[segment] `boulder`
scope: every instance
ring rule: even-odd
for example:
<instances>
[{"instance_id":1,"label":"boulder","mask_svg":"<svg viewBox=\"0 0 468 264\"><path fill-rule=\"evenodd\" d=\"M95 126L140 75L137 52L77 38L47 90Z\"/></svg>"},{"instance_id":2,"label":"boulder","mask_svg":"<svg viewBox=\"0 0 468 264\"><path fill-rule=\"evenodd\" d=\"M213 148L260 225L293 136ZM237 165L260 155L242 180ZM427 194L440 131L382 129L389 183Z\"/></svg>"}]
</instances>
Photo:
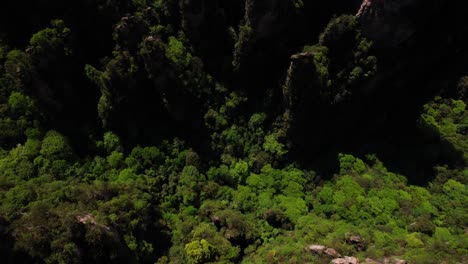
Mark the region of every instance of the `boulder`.
<instances>
[{"instance_id":1,"label":"boulder","mask_svg":"<svg viewBox=\"0 0 468 264\"><path fill-rule=\"evenodd\" d=\"M337 259L333 259L331 263L334 264L346 264L346 262L344 258L335 258Z\"/></svg>"},{"instance_id":2,"label":"boulder","mask_svg":"<svg viewBox=\"0 0 468 264\"><path fill-rule=\"evenodd\" d=\"M346 256L343 258L339 258L333 259L331 263L334 264L359 264L359 262L357 258L355 257Z\"/></svg>"},{"instance_id":3,"label":"boulder","mask_svg":"<svg viewBox=\"0 0 468 264\"><path fill-rule=\"evenodd\" d=\"M407 264L406 260L395 258L394 257L393 262L395 264Z\"/></svg>"},{"instance_id":4,"label":"boulder","mask_svg":"<svg viewBox=\"0 0 468 264\"><path fill-rule=\"evenodd\" d=\"M365 262L362 263L364 264L382 264L382 263L377 261L370 258L366 258L365 261Z\"/></svg>"},{"instance_id":5,"label":"boulder","mask_svg":"<svg viewBox=\"0 0 468 264\"><path fill-rule=\"evenodd\" d=\"M346 243L349 244L354 245L357 251L362 251L366 250L367 246L367 244L361 236L350 234L346 234L345 239Z\"/></svg>"},{"instance_id":6,"label":"boulder","mask_svg":"<svg viewBox=\"0 0 468 264\"><path fill-rule=\"evenodd\" d=\"M310 245L307 247L307 251L308 250L313 253L316 254L323 254L326 249L326 247L322 245Z\"/></svg>"},{"instance_id":7,"label":"boulder","mask_svg":"<svg viewBox=\"0 0 468 264\"><path fill-rule=\"evenodd\" d=\"M383 260L383 264L407 264L407 261L402 259L400 259L396 257L385 257Z\"/></svg>"},{"instance_id":8,"label":"boulder","mask_svg":"<svg viewBox=\"0 0 468 264\"><path fill-rule=\"evenodd\" d=\"M332 248L328 248L323 252L327 255L331 257L338 257L342 256L334 249Z\"/></svg>"}]
</instances>

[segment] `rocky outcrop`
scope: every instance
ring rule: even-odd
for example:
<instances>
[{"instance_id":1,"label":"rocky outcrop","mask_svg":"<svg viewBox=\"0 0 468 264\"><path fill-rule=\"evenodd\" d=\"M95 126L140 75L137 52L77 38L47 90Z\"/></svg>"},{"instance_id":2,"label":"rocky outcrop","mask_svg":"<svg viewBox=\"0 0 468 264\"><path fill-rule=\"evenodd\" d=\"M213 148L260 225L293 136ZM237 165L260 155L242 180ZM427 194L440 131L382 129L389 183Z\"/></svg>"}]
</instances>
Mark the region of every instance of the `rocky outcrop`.
<instances>
[{"instance_id":1,"label":"rocky outcrop","mask_svg":"<svg viewBox=\"0 0 468 264\"><path fill-rule=\"evenodd\" d=\"M356 257L352 257L346 256L343 258L339 258L333 259L331 263L334 264L358 264L359 262L357 258Z\"/></svg>"},{"instance_id":2,"label":"rocky outcrop","mask_svg":"<svg viewBox=\"0 0 468 264\"><path fill-rule=\"evenodd\" d=\"M342 256L334 249L332 248L328 248L323 252L327 255L331 257L338 257Z\"/></svg>"},{"instance_id":3,"label":"rocky outcrop","mask_svg":"<svg viewBox=\"0 0 468 264\"><path fill-rule=\"evenodd\" d=\"M364 0L361 5L357 13L356 12L356 17L360 18L364 16L368 19L370 18L375 11L378 11L377 4L377 3L380 4L384 1L382 0Z\"/></svg>"},{"instance_id":4,"label":"rocky outcrop","mask_svg":"<svg viewBox=\"0 0 468 264\"><path fill-rule=\"evenodd\" d=\"M366 258L363 262L359 262L358 257L350 256L343 256L336 251L335 249L326 247L326 246L318 244L312 244L305 247L305 250L315 255L325 258L332 259L331 262L333 264L360 264L358 263L365 264L407 264L406 260L401 259L397 257L385 257L380 261L375 260L370 258ZM345 241L348 243L362 243L364 239L356 235L346 234Z\"/></svg>"},{"instance_id":5,"label":"rocky outcrop","mask_svg":"<svg viewBox=\"0 0 468 264\"><path fill-rule=\"evenodd\" d=\"M403 12L406 8L418 3L422 0L364 0L361 6L356 15L357 17L361 18L378 20L387 18L391 16L397 16Z\"/></svg>"},{"instance_id":6,"label":"rocky outcrop","mask_svg":"<svg viewBox=\"0 0 468 264\"><path fill-rule=\"evenodd\" d=\"M283 38L288 34L288 26L292 27L295 22L293 18L297 15L297 11L293 4L289 1L282 1L276 0L272 1L260 0L245 0L244 5L244 15L239 26L239 31L235 33L236 42L234 46L233 61L234 70L248 76L254 71L258 71L259 66L265 67L265 61L273 61L279 59L278 55L287 52L283 47L274 54L266 52L271 46L267 44L270 41ZM257 64L257 60L264 63L261 65ZM257 65L250 65L254 63Z\"/></svg>"},{"instance_id":7,"label":"rocky outcrop","mask_svg":"<svg viewBox=\"0 0 468 264\"><path fill-rule=\"evenodd\" d=\"M310 113L310 107L314 104L308 99L313 98L318 99L319 87L319 81L317 75L315 74L316 70L315 65L313 62L314 54L311 52L302 52L291 56L291 60L282 89L283 99L283 107L284 111L283 118L283 125L282 130L286 132L290 137L291 129L294 129L294 125L298 122L301 123L296 119L306 116L302 113Z\"/></svg>"},{"instance_id":8,"label":"rocky outcrop","mask_svg":"<svg viewBox=\"0 0 468 264\"><path fill-rule=\"evenodd\" d=\"M365 250L367 248L367 244L361 236L350 234L346 234L345 239L345 241L347 244L354 245L356 250L361 251Z\"/></svg>"},{"instance_id":9,"label":"rocky outcrop","mask_svg":"<svg viewBox=\"0 0 468 264\"><path fill-rule=\"evenodd\" d=\"M385 257L382 263L385 264L407 264L406 260L400 259L396 257Z\"/></svg>"},{"instance_id":10,"label":"rocky outcrop","mask_svg":"<svg viewBox=\"0 0 468 264\"><path fill-rule=\"evenodd\" d=\"M294 84L301 76L297 74L305 67L313 67L312 62L314 54L310 52L304 52L302 53L295 54L291 56L291 62L287 72L286 78L283 87L283 94L285 106L286 109L293 108L297 102L295 101L299 97L295 97L302 92L300 91L294 91Z\"/></svg>"},{"instance_id":11,"label":"rocky outcrop","mask_svg":"<svg viewBox=\"0 0 468 264\"><path fill-rule=\"evenodd\" d=\"M402 45L412 37L415 32L415 25L408 15L406 17L406 12L417 4L422 0L364 0L356 15L362 24L365 35L377 41L390 46L398 46Z\"/></svg>"},{"instance_id":12,"label":"rocky outcrop","mask_svg":"<svg viewBox=\"0 0 468 264\"><path fill-rule=\"evenodd\" d=\"M364 34L369 38L384 46L391 47L422 46L427 43L420 43L416 44L418 36L422 35L426 38L426 34L435 35L426 40L435 41L435 36L439 34L444 37L440 41L452 42L457 38L461 38L462 32L466 32L467 28L466 23L466 14L461 10L466 9L462 1L413 0L363 0L361 6L355 16L360 20Z\"/></svg>"},{"instance_id":13,"label":"rocky outcrop","mask_svg":"<svg viewBox=\"0 0 468 264\"><path fill-rule=\"evenodd\" d=\"M308 250L313 253L316 254L320 255L323 254L323 253L326 249L326 247L322 245L310 245L307 247L307 251Z\"/></svg>"},{"instance_id":14,"label":"rocky outcrop","mask_svg":"<svg viewBox=\"0 0 468 264\"><path fill-rule=\"evenodd\" d=\"M336 258L341 257L341 256L336 250L332 248L328 248L322 245L314 244L315 245L310 245L306 247L306 251L307 250L312 253L317 255L321 255Z\"/></svg>"},{"instance_id":15,"label":"rocky outcrop","mask_svg":"<svg viewBox=\"0 0 468 264\"><path fill-rule=\"evenodd\" d=\"M100 227L106 230L106 231L110 231L112 229L109 227L99 223L95 220L94 216L89 213L88 213L84 215L80 215L76 216L77 221L85 225L89 225L96 226Z\"/></svg>"},{"instance_id":16,"label":"rocky outcrop","mask_svg":"<svg viewBox=\"0 0 468 264\"><path fill-rule=\"evenodd\" d=\"M365 259L363 263L362 261L361 264L407 264L406 260L399 259L394 257L387 257L383 259L383 262L376 261L372 259L368 258ZM346 256L341 258L336 258L331 261L332 264L360 264L359 260L355 257L350 256Z\"/></svg>"},{"instance_id":17,"label":"rocky outcrop","mask_svg":"<svg viewBox=\"0 0 468 264\"><path fill-rule=\"evenodd\" d=\"M362 263L365 264L381 264L381 262L376 261L370 258L366 258L364 262Z\"/></svg>"}]
</instances>

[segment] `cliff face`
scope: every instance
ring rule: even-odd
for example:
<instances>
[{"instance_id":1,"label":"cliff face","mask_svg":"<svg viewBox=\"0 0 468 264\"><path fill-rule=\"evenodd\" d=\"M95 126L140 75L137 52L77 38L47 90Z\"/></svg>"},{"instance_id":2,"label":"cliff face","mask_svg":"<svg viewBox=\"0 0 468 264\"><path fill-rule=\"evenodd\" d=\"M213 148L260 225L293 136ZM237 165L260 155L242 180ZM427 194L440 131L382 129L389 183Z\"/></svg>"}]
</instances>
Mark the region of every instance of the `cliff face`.
<instances>
[{"instance_id":1,"label":"cliff face","mask_svg":"<svg viewBox=\"0 0 468 264\"><path fill-rule=\"evenodd\" d=\"M364 0L357 12L356 16L361 22L363 31L368 37L382 45L390 47L399 47L410 46L414 44L415 38L422 37L426 34L431 34L434 40L438 37L443 37L443 39L439 39L442 43L455 40L453 34L459 35L466 31L466 21L467 15L466 11L467 6L466 1L418 0ZM424 46L429 43L417 43Z\"/></svg>"},{"instance_id":2,"label":"cliff face","mask_svg":"<svg viewBox=\"0 0 468 264\"><path fill-rule=\"evenodd\" d=\"M376 19L377 18L381 18L382 16L386 16L397 15L401 14L402 10L411 6L415 6L422 2L421 0L364 0L361 5L360 9L358 11L356 16L360 17L363 16L368 18L373 15L377 15Z\"/></svg>"},{"instance_id":3,"label":"cliff face","mask_svg":"<svg viewBox=\"0 0 468 264\"><path fill-rule=\"evenodd\" d=\"M345 99L341 97L328 104L320 99L320 86L314 73L315 67L309 58L310 54L297 54L291 57L289 66L282 89L283 93L284 119L288 133L288 137L298 158L324 154L324 150L335 147L338 152L344 150L370 152L375 153L384 160L408 175L431 175L432 164L444 162L439 156L430 157L418 147L437 143L423 141L417 124L417 120L423 105L437 95L443 95L456 85L457 80L468 73L468 53L466 49L468 45L468 28L467 3L460 1L418 0L364 0L356 12L362 34L375 44L373 49L378 60L378 69L376 75L353 87ZM417 165L406 166L403 155L416 156L421 157ZM319 138L329 138L329 142L314 140ZM402 132L401 128L406 126L407 130ZM415 172L414 167L422 168Z\"/></svg>"},{"instance_id":4,"label":"cliff face","mask_svg":"<svg viewBox=\"0 0 468 264\"><path fill-rule=\"evenodd\" d=\"M360 22L362 31L365 36L374 42L379 52L379 64L382 70L377 79L385 83L390 83L398 89L403 89L412 92L425 94L417 97L425 100L438 93L442 86L447 86L447 80L456 80L467 73L468 66L466 62L468 55L466 48L468 44L468 5L467 1L417 0L364 0L356 15ZM394 82L396 75L401 81ZM420 87L425 84L424 90ZM393 90L395 95L397 90Z\"/></svg>"},{"instance_id":5,"label":"cliff face","mask_svg":"<svg viewBox=\"0 0 468 264\"><path fill-rule=\"evenodd\" d=\"M364 0L356 15L363 25L363 30L367 36L376 41L380 41L386 45L393 46L397 46L401 45L406 41L411 38L415 31L415 24L412 18L411 10L413 9L417 10L418 6L422 1L420 0Z\"/></svg>"}]
</instances>

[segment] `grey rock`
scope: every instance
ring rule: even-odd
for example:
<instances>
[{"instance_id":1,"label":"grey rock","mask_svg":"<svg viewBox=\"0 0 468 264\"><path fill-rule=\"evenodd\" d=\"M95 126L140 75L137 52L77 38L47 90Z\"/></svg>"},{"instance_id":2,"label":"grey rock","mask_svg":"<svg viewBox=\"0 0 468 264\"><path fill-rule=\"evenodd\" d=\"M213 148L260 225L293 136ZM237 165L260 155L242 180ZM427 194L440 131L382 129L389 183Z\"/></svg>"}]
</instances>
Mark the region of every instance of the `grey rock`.
<instances>
[{"instance_id":1,"label":"grey rock","mask_svg":"<svg viewBox=\"0 0 468 264\"><path fill-rule=\"evenodd\" d=\"M326 247L322 245L310 245L306 248L311 252L317 254L323 254L326 249Z\"/></svg>"},{"instance_id":2,"label":"grey rock","mask_svg":"<svg viewBox=\"0 0 468 264\"><path fill-rule=\"evenodd\" d=\"M331 263L334 264L359 264L359 262L357 258L355 257L346 256L343 258L339 258L333 259Z\"/></svg>"},{"instance_id":3,"label":"grey rock","mask_svg":"<svg viewBox=\"0 0 468 264\"><path fill-rule=\"evenodd\" d=\"M327 255L333 257L338 257L342 256L334 249L332 248L328 248L323 252Z\"/></svg>"}]
</instances>

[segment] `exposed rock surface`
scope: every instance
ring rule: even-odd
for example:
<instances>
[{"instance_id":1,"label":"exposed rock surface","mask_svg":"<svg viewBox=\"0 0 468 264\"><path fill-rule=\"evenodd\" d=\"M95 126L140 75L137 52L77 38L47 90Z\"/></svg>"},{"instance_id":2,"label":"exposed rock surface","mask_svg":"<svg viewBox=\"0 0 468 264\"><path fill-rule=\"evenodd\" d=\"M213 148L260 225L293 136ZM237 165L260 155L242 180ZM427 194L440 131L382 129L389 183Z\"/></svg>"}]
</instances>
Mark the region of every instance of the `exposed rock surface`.
<instances>
[{"instance_id":1,"label":"exposed rock surface","mask_svg":"<svg viewBox=\"0 0 468 264\"><path fill-rule=\"evenodd\" d=\"M364 262L359 262L358 257L350 256L343 256L336 251L335 249L326 247L326 246L318 244L312 244L305 247L305 250L322 257L330 259L332 264L360 264L358 263L365 264L407 264L407 261L393 256L389 257L385 257L380 261L375 260L370 258L365 258ZM345 239L347 243L352 242L358 243L363 241L362 237L355 235L346 234L346 238Z\"/></svg>"},{"instance_id":2,"label":"exposed rock surface","mask_svg":"<svg viewBox=\"0 0 468 264\"><path fill-rule=\"evenodd\" d=\"M346 236L345 240L347 244L350 244L355 246L356 250L361 251L365 250L367 248L367 244L360 236L351 234L346 234Z\"/></svg>"},{"instance_id":3,"label":"exposed rock surface","mask_svg":"<svg viewBox=\"0 0 468 264\"><path fill-rule=\"evenodd\" d=\"M335 264L358 264L359 262L357 258L356 257L352 257L346 256L343 258L337 258L332 260L332 263Z\"/></svg>"},{"instance_id":4,"label":"exposed rock surface","mask_svg":"<svg viewBox=\"0 0 468 264\"><path fill-rule=\"evenodd\" d=\"M76 216L76 218L80 223L84 224L88 224L98 226L105 229L105 230L110 231L110 227L103 225L99 223L95 220L94 216L88 213L87 214L79 216Z\"/></svg>"},{"instance_id":5,"label":"exposed rock surface","mask_svg":"<svg viewBox=\"0 0 468 264\"><path fill-rule=\"evenodd\" d=\"M381 262L379 262L370 258L366 258L364 262L362 263L365 264L381 264Z\"/></svg>"},{"instance_id":6,"label":"exposed rock surface","mask_svg":"<svg viewBox=\"0 0 468 264\"><path fill-rule=\"evenodd\" d=\"M324 250L325 252L326 247L322 245L311 245L307 247L308 250L313 253L318 254L323 254Z\"/></svg>"},{"instance_id":7,"label":"exposed rock surface","mask_svg":"<svg viewBox=\"0 0 468 264\"><path fill-rule=\"evenodd\" d=\"M323 252L327 255L331 257L338 257L342 256L334 249L332 248L328 248Z\"/></svg>"},{"instance_id":8,"label":"exposed rock surface","mask_svg":"<svg viewBox=\"0 0 468 264\"><path fill-rule=\"evenodd\" d=\"M341 256L336 250L332 248L328 248L322 245L314 244L315 245L310 245L306 247L306 250L310 251L312 253L319 255L323 255L336 258Z\"/></svg>"},{"instance_id":9,"label":"exposed rock surface","mask_svg":"<svg viewBox=\"0 0 468 264\"><path fill-rule=\"evenodd\" d=\"M401 259L394 257L386 257L385 259L384 257L383 264L405 264L407 263L406 260Z\"/></svg>"},{"instance_id":10,"label":"exposed rock surface","mask_svg":"<svg viewBox=\"0 0 468 264\"><path fill-rule=\"evenodd\" d=\"M364 0L356 16L362 21L363 29L368 36L375 40L384 42L388 45L393 46L399 46L410 38L415 32L415 25L408 15L407 17L406 14L407 10L410 10L416 6L422 0Z\"/></svg>"}]
</instances>

